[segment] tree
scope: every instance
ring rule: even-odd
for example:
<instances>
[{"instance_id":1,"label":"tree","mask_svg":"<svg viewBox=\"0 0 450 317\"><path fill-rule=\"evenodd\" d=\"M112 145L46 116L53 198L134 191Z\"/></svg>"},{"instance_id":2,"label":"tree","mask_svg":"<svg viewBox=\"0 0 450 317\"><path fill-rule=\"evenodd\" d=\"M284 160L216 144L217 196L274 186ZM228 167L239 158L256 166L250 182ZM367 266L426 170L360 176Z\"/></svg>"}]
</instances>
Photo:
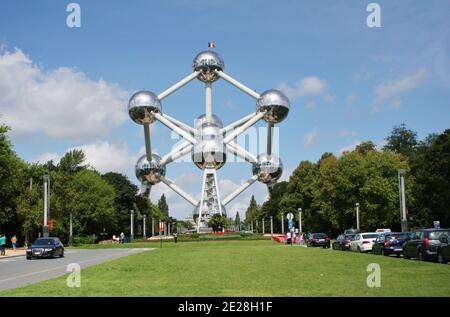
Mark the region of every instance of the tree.
<instances>
[{"instance_id":1,"label":"tree","mask_svg":"<svg viewBox=\"0 0 450 317\"><path fill-rule=\"evenodd\" d=\"M249 204L249 206L246 211L246 215L245 222L247 225L258 218L258 206L256 201L254 195L252 195Z\"/></svg>"},{"instance_id":2,"label":"tree","mask_svg":"<svg viewBox=\"0 0 450 317\"><path fill-rule=\"evenodd\" d=\"M7 136L9 128L3 125L0 125L0 228L5 234L5 228L1 229L3 225L11 221L13 221L15 212L16 199L20 194L25 165L18 157L12 148L12 146Z\"/></svg>"},{"instance_id":3,"label":"tree","mask_svg":"<svg viewBox=\"0 0 450 317\"><path fill-rule=\"evenodd\" d=\"M390 150L396 153L401 154L408 158L411 156L414 150L418 143L417 138L417 134L414 130L407 129L405 124L401 124L400 126L395 126L390 134L386 139L387 143L384 147L385 150Z\"/></svg>"},{"instance_id":4,"label":"tree","mask_svg":"<svg viewBox=\"0 0 450 317\"><path fill-rule=\"evenodd\" d=\"M209 226L212 228L213 232L219 232L223 231L223 229L227 220L226 215L214 214L210 219L208 223L208 227Z\"/></svg>"},{"instance_id":5,"label":"tree","mask_svg":"<svg viewBox=\"0 0 450 317\"><path fill-rule=\"evenodd\" d=\"M166 198L164 194L162 194L159 200L157 205L159 210L164 216L168 217L169 215L169 208L167 203Z\"/></svg>"},{"instance_id":6,"label":"tree","mask_svg":"<svg viewBox=\"0 0 450 317\"><path fill-rule=\"evenodd\" d=\"M236 212L234 223L235 226L238 230L240 227L241 222L239 212Z\"/></svg>"},{"instance_id":7,"label":"tree","mask_svg":"<svg viewBox=\"0 0 450 317\"><path fill-rule=\"evenodd\" d=\"M371 141L365 141L367 142L363 142L356 146L355 150L356 152L361 154L364 155L371 151L375 151L376 149L376 145Z\"/></svg>"},{"instance_id":8,"label":"tree","mask_svg":"<svg viewBox=\"0 0 450 317\"><path fill-rule=\"evenodd\" d=\"M61 159L57 167L60 171L67 173L73 173L78 171L86 167L82 165L84 162L86 158L84 152L81 150L74 149L67 152Z\"/></svg>"}]
</instances>

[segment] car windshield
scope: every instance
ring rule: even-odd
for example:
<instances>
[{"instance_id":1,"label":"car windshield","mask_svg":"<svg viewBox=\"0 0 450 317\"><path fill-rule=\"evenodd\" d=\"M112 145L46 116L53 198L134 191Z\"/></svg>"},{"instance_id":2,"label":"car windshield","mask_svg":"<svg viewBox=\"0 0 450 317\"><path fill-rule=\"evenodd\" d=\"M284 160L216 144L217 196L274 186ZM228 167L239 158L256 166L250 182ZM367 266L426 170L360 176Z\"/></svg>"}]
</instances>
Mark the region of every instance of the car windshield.
<instances>
[{"instance_id":1,"label":"car windshield","mask_svg":"<svg viewBox=\"0 0 450 317\"><path fill-rule=\"evenodd\" d=\"M378 237L380 235L376 234L364 234L362 235L363 239L374 239Z\"/></svg>"},{"instance_id":2,"label":"car windshield","mask_svg":"<svg viewBox=\"0 0 450 317\"><path fill-rule=\"evenodd\" d=\"M51 245L55 244L55 241L53 239L43 238L39 238L38 240L37 238L33 244L38 245Z\"/></svg>"},{"instance_id":3,"label":"car windshield","mask_svg":"<svg viewBox=\"0 0 450 317\"><path fill-rule=\"evenodd\" d=\"M313 238L324 238L327 236L325 234L321 233L316 233L318 234L313 234Z\"/></svg>"},{"instance_id":4,"label":"car windshield","mask_svg":"<svg viewBox=\"0 0 450 317\"><path fill-rule=\"evenodd\" d=\"M433 240L438 240L442 238L443 237L448 237L450 235L450 231L434 231L429 233L428 239Z\"/></svg>"},{"instance_id":5,"label":"car windshield","mask_svg":"<svg viewBox=\"0 0 450 317\"><path fill-rule=\"evenodd\" d=\"M348 240L354 240L352 239L356 236L353 234L349 235L345 235L345 239Z\"/></svg>"},{"instance_id":6,"label":"car windshield","mask_svg":"<svg viewBox=\"0 0 450 317\"><path fill-rule=\"evenodd\" d=\"M401 233L397 234L387 235L386 238L387 241L398 240L403 240L408 238L409 236L409 234L407 233Z\"/></svg>"}]
</instances>

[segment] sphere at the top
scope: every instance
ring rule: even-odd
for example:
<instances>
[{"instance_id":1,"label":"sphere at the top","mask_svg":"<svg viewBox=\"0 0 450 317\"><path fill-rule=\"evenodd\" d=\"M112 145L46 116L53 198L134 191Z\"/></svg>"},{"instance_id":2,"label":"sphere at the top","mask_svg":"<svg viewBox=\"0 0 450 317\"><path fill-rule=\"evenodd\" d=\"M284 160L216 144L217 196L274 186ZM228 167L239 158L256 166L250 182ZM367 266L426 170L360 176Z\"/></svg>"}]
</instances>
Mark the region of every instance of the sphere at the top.
<instances>
[{"instance_id":1,"label":"sphere at the top","mask_svg":"<svg viewBox=\"0 0 450 317\"><path fill-rule=\"evenodd\" d=\"M193 63L193 71L199 71L198 79L204 82L212 82L217 80L218 76L215 72L215 70L224 71L224 63L223 59L219 55L219 54L215 52L210 50L205 51L201 52L194 58Z\"/></svg>"},{"instance_id":2,"label":"sphere at the top","mask_svg":"<svg viewBox=\"0 0 450 317\"><path fill-rule=\"evenodd\" d=\"M289 99L279 90L272 89L262 93L260 97L257 102L257 112L265 111L264 120L269 123L278 123L285 119L289 112L290 104Z\"/></svg>"},{"instance_id":3,"label":"sphere at the top","mask_svg":"<svg viewBox=\"0 0 450 317\"><path fill-rule=\"evenodd\" d=\"M280 159L274 154L269 155L267 154L262 154L258 156L258 162L253 163L252 170L253 175L257 175L259 181L265 184L271 184L277 181L281 177L283 170L283 165Z\"/></svg>"},{"instance_id":4,"label":"sphere at the top","mask_svg":"<svg viewBox=\"0 0 450 317\"><path fill-rule=\"evenodd\" d=\"M147 183L151 185L154 185L160 182L161 176L165 176L166 172L166 167L161 165L161 156L154 154L152 154L152 158L151 162L148 161L146 155L141 156L138 160L135 167L135 173L138 180L144 183Z\"/></svg>"},{"instance_id":5,"label":"sphere at the top","mask_svg":"<svg viewBox=\"0 0 450 317\"><path fill-rule=\"evenodd\" d=\"M139 124L149 124L153 122L155 113L161 113L162 110L160 101L157 96L153 93L149 91L137 91L130 99L128 105L128 110L130 118L135 122Z\"/></svg>"}]
</instances>

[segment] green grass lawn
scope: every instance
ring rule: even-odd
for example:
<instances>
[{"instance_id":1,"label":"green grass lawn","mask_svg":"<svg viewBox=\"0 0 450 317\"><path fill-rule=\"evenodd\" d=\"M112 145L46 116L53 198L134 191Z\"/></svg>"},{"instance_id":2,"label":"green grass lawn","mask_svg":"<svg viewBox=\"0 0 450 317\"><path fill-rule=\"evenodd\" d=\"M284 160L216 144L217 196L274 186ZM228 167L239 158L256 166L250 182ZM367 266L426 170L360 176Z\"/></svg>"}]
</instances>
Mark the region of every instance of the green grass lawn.
<instances>
[{"instance_id":1,"label":"green grass lawn","mask_svg":"<svg viewBox=\"0 0 450 317\"><path fill-rule=\"evenodd\" d=\"M137 243L115 246L116 247L156 247L155 250L126 257L82 270L81 279L81 288L67 288L64 276L25 287L0 293L1 296L450 296L450 265L446 265L355 253L283 245L267 241L211 241L207 242L165 243L162 249L155 243ZM369 288L366 284L367 274L366 268L369 263L378 263L381 267L381 288Z\"/></svg>"}]
</instances>

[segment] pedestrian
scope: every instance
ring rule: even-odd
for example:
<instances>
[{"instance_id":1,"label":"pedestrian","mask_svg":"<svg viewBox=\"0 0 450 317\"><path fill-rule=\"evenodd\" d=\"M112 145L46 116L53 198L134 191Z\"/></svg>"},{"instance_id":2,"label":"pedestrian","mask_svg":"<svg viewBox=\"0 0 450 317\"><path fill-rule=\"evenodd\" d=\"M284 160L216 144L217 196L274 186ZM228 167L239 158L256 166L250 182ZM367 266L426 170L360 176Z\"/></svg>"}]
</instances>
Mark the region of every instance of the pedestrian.
<instances>
[{"instance_id":1,"label":"pedestrian","mask_svg":"<svg viewBox=\"0 0 450 317\"><path fill-rule=\"evenodd\" d=\"M290 230L287 234L287 244L291 244L291 233Z\"/></svg>"},{"instance_id":2,"label":"pedestrian","mask_svg":"<svg viewBox=\"0 0 450 317\"><path fill-rule=\"evenodd\" d=\"M16 251L17 243L17 239L15 235L11 238L11 240L12 246L14 251Z\"/></svg>"},{"instance_id":3,"label":"pedestrian","mask_svg":"<svg viewBox=\"0 0 450 317\"><path fill-rule=\"evenodd\" d=\"M5 256L5 251L6 237L2 234L0 234L0 254L1 256Z\"/></svg>"},{"instance_id":4,"label":"pedestrian","mask_svg":"<svg viewBox=\"0 0 450 317\"><path fill-rule=\"evenodd\" d=\"M120 243L124 244L122 243L124 243L125 236L123 232L121 232L120 237Z\"/></svg>"},{"instance_id":5,"label":"pedestrian","mask_svg":"<svg viewBox=\"0 0 450 317\"><path fill-rule=\"evenodd\" d=\"M173 234L174 238L174 242L177 243L177 233L175 233Z\"/></svg>"}]
</instances>

